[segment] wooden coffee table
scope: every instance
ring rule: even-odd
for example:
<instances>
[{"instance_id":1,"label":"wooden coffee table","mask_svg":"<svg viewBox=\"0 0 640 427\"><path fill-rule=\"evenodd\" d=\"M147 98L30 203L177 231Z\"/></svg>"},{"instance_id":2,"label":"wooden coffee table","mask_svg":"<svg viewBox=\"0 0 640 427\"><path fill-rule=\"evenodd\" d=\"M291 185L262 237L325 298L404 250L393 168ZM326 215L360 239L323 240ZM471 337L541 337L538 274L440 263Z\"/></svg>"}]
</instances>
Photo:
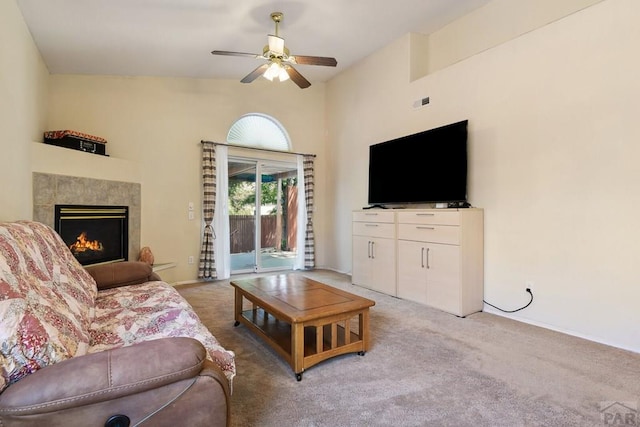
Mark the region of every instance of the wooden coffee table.
<instances>
[{"instance_id":1,"label":"wooden coffee table","mask_svg":"<svg viewBox=\"0 0 640 427\"><path fill-rule=\"evenodd\" d=\"M331 357L354 352L364 356L369 347L369 308L375 305L374 301L340 290L297 274L285 274L241 280L234 280L230 283L235 289L235 327L241 323L261 337L290 364L299 382L302 378L302 374L304 370Z\"/></svg>"}]
</instances>

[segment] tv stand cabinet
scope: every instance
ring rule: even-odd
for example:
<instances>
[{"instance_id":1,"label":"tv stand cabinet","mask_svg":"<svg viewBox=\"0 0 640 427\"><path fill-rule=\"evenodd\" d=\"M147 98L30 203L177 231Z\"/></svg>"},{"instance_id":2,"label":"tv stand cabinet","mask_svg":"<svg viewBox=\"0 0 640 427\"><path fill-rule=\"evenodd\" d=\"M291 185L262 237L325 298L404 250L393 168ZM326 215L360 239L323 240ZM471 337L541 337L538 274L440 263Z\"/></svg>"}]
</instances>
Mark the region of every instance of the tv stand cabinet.
<instances>
[{"instance_id":1,"label":"tv stand cabinet","mask_svg":"<svg viewBox=\"0 0 640 427\"><path fill-rule=\"evenodd\" d=\"M418 302L462 317L483 310L483 210L475 208L463 209L406 209L380 212L362 211L353 211L353 283L394 296ZM371 246L375 248L385 247L384 257L380 252L371 253Z\"/></svg>"},{"instance_id":2,"label":"tv stand cabinet","mask_svg":"<svg viewBox=\"0 0 640 427\"><path fill-rule=\"evenodd\" d=\"M390 210L378 211L365 210L353 212L353 224L352 283L387 294L396 296L396 223L395 212Z\"/></svg>"}]
</instances>

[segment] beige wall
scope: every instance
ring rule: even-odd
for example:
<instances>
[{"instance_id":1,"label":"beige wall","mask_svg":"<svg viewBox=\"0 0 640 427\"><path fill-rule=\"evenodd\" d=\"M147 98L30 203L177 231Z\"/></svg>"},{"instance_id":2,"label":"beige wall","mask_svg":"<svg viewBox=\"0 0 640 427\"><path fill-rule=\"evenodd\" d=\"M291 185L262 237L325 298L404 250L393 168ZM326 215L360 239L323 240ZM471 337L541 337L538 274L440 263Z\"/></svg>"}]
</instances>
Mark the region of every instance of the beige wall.
<instances>
[{"instance_id":1,"label":"beige wall","mask_svg":"<svg viewBox=\"0 0 640 427\"><path fill-rule=\"evenodd\" d=\"M0 180L2 184L0 192L0 221L31 218L31 171L28 166L30 162L30 143L40 138L44 129L46 117L48 72L25 24L14 0L0 1L0 163Z\"/></svg>"},{"instance_id":2,"label":"beige wall","mask_svg":"<svg viewBox=\"0 0 640 427\"><path fill-rule=\"evenodd\" d=\"M323 255L325 206L323 202L325 187L322 176L326 176L324 106L324 84L316 84L303 91L291 83L275 84L260 80L248 85L233 81L140 77L120 77L55 75L51 77L48 129L73 129L107 138L108 159L100 158L100 164L111 177L120 168L142 184L142 223L141 246L150 246L158 263L177 262L175 269L161 271L161 276L168 281L189 281L197 277L197 263L189 266L186 261L191 254L198 260L201 231L200 203L201 199L200 140L223 142L232 123L242 115L251 112L265 113L280 121L290 134L294 151L317 154L317 206L315 226L318 231L318 265L326 265ZM196 219L190 222L187 217L189 201L195 203ZM65 155L70 150L55 148ZM130 170L131 162L137 167Z\"/></svg>"},{"instance_id":3,"label":"beige wall","mask_svg":"<svg viewBox=\"0 0 640 427\"><path fill-rule=\"evenodd\" d=\"M368 150L370 144L463 119L469 119L469 195L471 204L485 209L485 299L504 308L517 308L528 300L524 289L530 280L536 298L532 306L515 314L514 318L640 352L639 276L635 267L640 251L640 227L635 226L640 200L639 184L640 128L637 124L640 107L640 59L638 54L640 3L634 0L607 0L527 33L410 83L409 36L402 38L328 83L327 88L330 179L327 186L333 208L327 229L331 230L328 264L347 273L351 268L351 210L366 206ZM431 105L415 111L411 108L412 100L430 95ZM378 67L381 58L394 65L393 69ZM487 25L501 25L487 17ZM459 37L474 37L474 32Z\"/></svg>"},{"instance_id":4,"label":"beige wall","mask_svg":"<svg viewBox=\"0 0 640 427\"><path fill-rule=\"evenodd\" d=\"M434 72L487 49L497 46L535 29L601 1L597 0L493 0L484 6L469 14L451 23L440 30L428 36L426 51L429 58L428 63L428 72Z\"/></svg>"},{"instance_id":5,"label":"beige wall","mask_svg":"<svg viewBox=\"0 0 640 427\"><path fill-rule=\"evenodd\" d=\"M329 82L301 91L292 85L271 86L261 80L245 86L233 81L112 77L49 76L14 2L0 2L0 155L3 160L0 221L31 217L31 171L140 182L142 186L142 244L151 246L158 262L176 261L177 268L161 272L168 281L195 279L195 266L186 266L186 257L199 251L200 218L187 221L188 201L199 203L199 140L223 140L232 121L246 112L266 112L282 122L292 137L295 150L318 154L316 165L318 265L349 272L351 268L351 211L366 205L369 144L463 119L470 120L470 202L485 209L485 299L509 308L526 303L525 283L531 281L536 298L532 306L512 317L640 352L638 275L633 268L640 250L640 229L634 226L634 214L640 207L640 195L634 185L640 181L637 115L640 110L637 47L640 31L633 18L640 15L640 3L634 0L607 0L543 27L515 33L477 54L477 46L461 56L464 60L409 83L417 63L409 34ZM40 144L43 130L71 128L107 137L110 158L102 158ZM430 43L455 27L456 37L471 39L482 32L504 26L512 17L497 13L486 16L485 28L477 28L481 21L472 15L473 26L455 25L430 39ZM412 101L430 95L431 105L414 112ZM393 67L378 68L381 58Z\"/></svg>"}]
</instances>

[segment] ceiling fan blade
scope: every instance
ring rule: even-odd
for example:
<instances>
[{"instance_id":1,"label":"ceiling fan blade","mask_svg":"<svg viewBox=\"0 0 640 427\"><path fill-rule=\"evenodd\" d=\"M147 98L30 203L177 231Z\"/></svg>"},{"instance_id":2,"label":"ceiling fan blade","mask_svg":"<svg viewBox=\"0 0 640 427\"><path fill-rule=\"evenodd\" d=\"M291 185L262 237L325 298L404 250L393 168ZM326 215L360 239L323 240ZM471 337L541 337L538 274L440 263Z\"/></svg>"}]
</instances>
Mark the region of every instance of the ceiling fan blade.
<instances>
[{"instance_id":1,"label":"ceiling fan blade","mask_svg":"<svg viewBox=\"0 0 640 427\"><path fill-rule=\"evenodd\" d=\"M295 83L302 89L309 87L311 84L308 80L301 75L296 69L289 65L285 65L284 67L291 80Z\"/></svg>"},{"instance_id":2,"label":"ceiling fan blade","mask_svg":"<svg viewBox=\"0 0 640 427\"><path fill-rule=\"evenodd\" d=\"M227 51L214 50L214 51L210 52L214 55L236 56L249 57L258 59L259 58L263 58L261 57L263 56L250 53L239 52Z\"/></svg>"},{"instance_id":3,"label":"ceiling fan blade","mask_svg":"<svg viewBox=\"0 0 640 427\"><path fill-rule=\"evenodd\" d=\"M265 63L255 69L241 80L242 83L250 83L256 79L257 78L264 74L265 71L269 68L269 64Z\"/></svg>"},{"instance_id":4,"label":"ceiling fan blade","mask_svg":"<svg viewBox=\"0 0 640 427\"><path fill-rule=\"evenodd\" d=\"M289 61L296 64L305 65L312 65L331 66L335 67L337 64L337 59L330 57L306 56L301 55L289 56Z\"/></svg>"}]
</instances>

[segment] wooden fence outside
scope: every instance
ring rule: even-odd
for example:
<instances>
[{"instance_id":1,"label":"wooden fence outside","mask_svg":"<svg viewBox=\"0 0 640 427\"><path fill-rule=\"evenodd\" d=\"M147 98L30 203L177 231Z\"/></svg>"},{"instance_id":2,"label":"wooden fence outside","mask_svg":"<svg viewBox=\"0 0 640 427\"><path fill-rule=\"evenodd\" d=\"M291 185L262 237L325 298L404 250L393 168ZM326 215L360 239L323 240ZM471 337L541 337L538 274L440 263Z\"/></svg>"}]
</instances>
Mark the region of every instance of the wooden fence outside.
<instances>
[{"instance_id":1,"label":"wooden fence outside","mask_svg":"<svg viewBox=\"0 0 640 427\"><path fill-rule=\"evenodd\" d=\"M255 217L252 215L229 215L231 236L230 243L231 254L249 252L255 250ZM276 231L276 215L269 215L267 216L261 216L261 248L276 247Z\"/></svg>"},{"instance_id":2,"label":"wooden fence outside","mask_svg":"<svg viewBox=\"0 0 640 427\"><path fill-rule=\"evenodd\" d=\"M255 217L251 215L229 215L230 227L230 254L252 252L255 248ZM287 230L288 230L287 236L279 236L277 231L278 223L276 215L271 215L261 216L261 248L275 248L280 251L282 243L277 241L282 238L286 239L286 250L292 250L296 245L296 219L294 213L290 219L289 217Z\"/></svg>"},{"instance_id":3,"label":"wooden fence outside","mask_svg":"<svg viewBox=\"0 0 640 427\"><path fill-rule=\"evenodd\" d=\"M286 197L286 215L282 215L279 222L277 215L264 215L260 216L261 224L261 248L272 248L289 250L294 250L296 246L297 226L297 186L291 186L287 188ZM252 215L229 215L230 231L230 253L233 254L250 252L255 250L255 217ZM282 236L282 228L279 233L278 227L283 227L280 221L285 221L284 228L287 234Z\"/></svg>"}]
</instances>

